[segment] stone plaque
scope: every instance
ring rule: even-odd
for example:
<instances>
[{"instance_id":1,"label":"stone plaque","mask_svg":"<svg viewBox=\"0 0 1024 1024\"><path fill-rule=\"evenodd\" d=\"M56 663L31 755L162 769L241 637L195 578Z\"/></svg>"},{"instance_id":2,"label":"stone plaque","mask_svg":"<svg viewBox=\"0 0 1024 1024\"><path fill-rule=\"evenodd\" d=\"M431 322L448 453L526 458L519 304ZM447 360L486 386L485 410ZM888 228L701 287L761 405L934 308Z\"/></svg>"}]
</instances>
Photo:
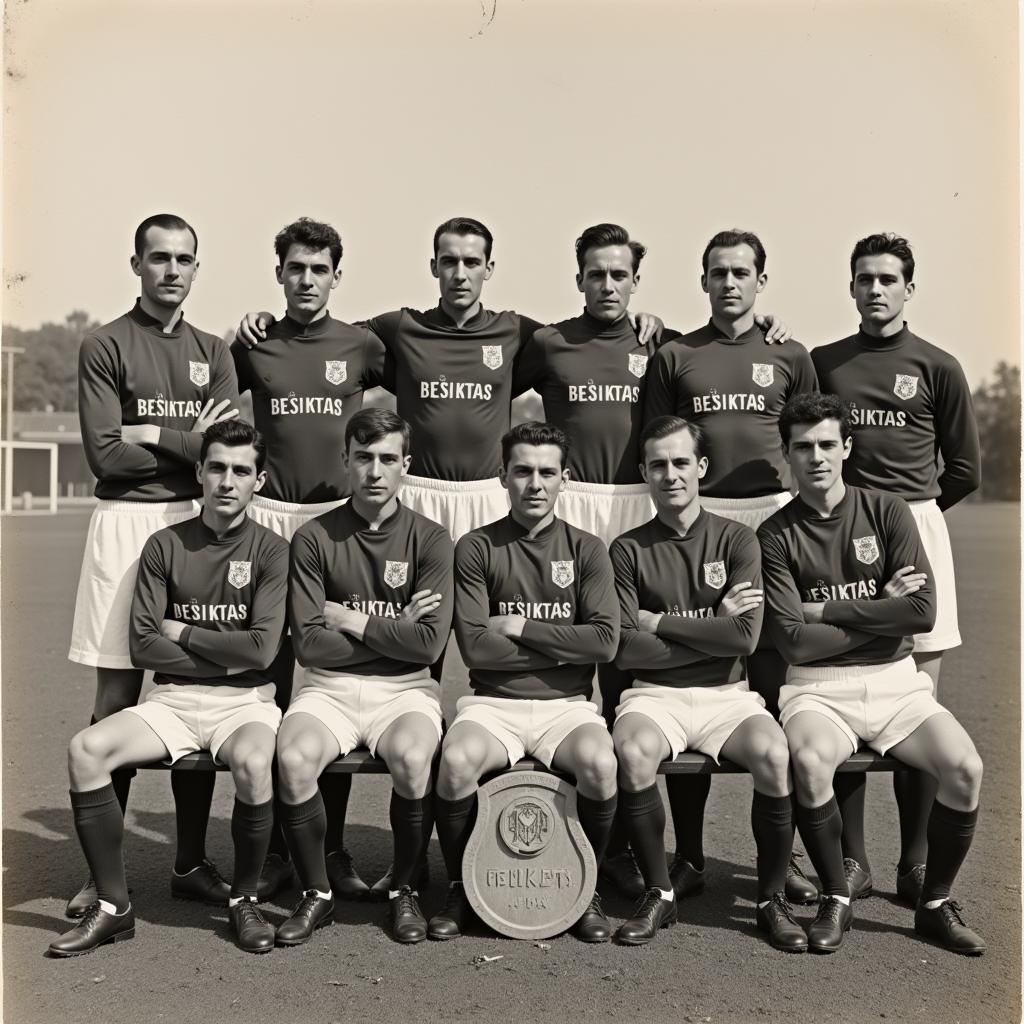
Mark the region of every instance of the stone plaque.
<instances>
[{"instance_id":1,"label":"stone plaque","mask_svg":"<svg viewBox=\"0 0 1024 1024\"><path fill-rule=\"evenodd\" d=\"M490 781L480 788L478 817L463 859L463 882L470 904L483 921L499 933L514 938L539 940L557 935L575 923L588 906L597 882L597 862L577 816L575 788L554 776L537 772L511 772Z\"/></svg>"}]
</instances>

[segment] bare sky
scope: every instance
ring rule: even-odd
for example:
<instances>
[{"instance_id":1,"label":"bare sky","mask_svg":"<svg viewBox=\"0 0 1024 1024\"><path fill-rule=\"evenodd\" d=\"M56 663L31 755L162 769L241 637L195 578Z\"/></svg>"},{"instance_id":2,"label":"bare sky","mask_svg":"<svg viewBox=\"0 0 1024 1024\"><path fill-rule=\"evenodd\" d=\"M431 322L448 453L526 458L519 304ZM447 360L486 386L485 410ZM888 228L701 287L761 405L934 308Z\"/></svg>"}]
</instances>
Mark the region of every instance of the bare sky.
<instances>
[{"instance_id":1,"label":"bare sky","mask_svg":"<svg viewBox=\"0 0 1024 1024\"><path fill-rule=\"evenodd\" d=\"M137 291L128 263L134 226L150 212L179 212L199 229L201 271L185 312L197 325L220 334L248 308L282 308L273 273L272 235L300 214L332 221L345 239L344 276L331 312L349 321L403 305L426 307L437 301L428 265L433 227L451 215L479 216L495 232L497 269L484 303L551 321L579 311L572 243L584 226L604 219L620 222L650 247L634 306L659 313L670 326L690 330L708 317L698 278L700 250L716 229L738 226L758 231L767 247L769 283L760 308L780 313L809 347L855 330L856 314L848 293L850 248L858 237L877 230L899 230L916 245L918 291L907 312L912 329L957 354L974 384L1001 359L1018 361L1018 30L1016 0L589 0L422 0L418 2L334 0L7 0L3 322L29 327L79 308L104 321L128 309Z\"/></svg>"}]
</instances>

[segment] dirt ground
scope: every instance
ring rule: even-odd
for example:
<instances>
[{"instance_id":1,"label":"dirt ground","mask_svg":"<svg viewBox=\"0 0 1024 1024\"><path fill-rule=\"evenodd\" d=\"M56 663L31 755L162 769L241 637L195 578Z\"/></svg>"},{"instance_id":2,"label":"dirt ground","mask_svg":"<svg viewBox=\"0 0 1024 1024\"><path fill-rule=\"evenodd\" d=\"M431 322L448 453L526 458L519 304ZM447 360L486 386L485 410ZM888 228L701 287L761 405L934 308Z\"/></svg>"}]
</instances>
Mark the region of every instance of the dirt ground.
<instances>
[{"instance_id":1,"label":"dirt ground","mask_svg":"<svg viewBox=\"0 0 1024 1024\"><path fill-rule=\"evenodd\" d=\"M126 850L138 921L136 939L64 962L43 956L48 942L66 927L62 906L87 873L72 828L64 764L67 741L89 718L94 686L92 670L67 662L66 654L86 513L3 520L3 927L4 1019L12 1024L275 1021L303 1024L340 1022L641 1020L655 1022L835 1021L1014 1022L1021 1020L1020 847L1019 507L973 504L948 516L956 554L964 646L946 657L940 696L973 735L986 766L978 835L957 887L969 922L986 937L990 950L980 959L959 958L913 936L911 912L895 903L896 820L889 776L869 778L869 844L876 896L857 904L854 930L835 957L788 956L770 949L753 928L753 844L749 829L749 777L716 777L707 813L708 890L682 906L680 923L646 947L586 946L566 935L540 945L499 938L482 930L455 942L399 946L385 933L383 906L340 903L336 923L304 947L255 958L233 947L224 910L171 901L168 885L173 855L173 810L166 773L141 772L134 786L127 821ZM365 878L373 881L390 860L386 777L360 777L354 783L346 840ZM229 873L231 781L220 776L210 829L210 854ZM422 900L429 915L443 900L444 870L435 839L430 858L434 881ZM608 900L607 909L620 920L631 908L621 900ZM280 921L294 894L269 911Z\"/></svg>"}]
</instances>

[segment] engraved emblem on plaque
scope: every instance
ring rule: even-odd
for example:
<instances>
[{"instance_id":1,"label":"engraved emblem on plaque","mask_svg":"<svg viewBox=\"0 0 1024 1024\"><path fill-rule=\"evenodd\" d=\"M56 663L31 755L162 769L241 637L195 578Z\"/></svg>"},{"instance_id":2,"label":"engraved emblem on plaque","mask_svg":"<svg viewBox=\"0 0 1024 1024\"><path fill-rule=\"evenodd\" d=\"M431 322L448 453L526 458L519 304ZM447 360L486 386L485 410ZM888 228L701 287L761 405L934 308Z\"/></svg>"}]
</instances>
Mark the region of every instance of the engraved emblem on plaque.
<instances>
[{"instance_id":1,"label":"engraved emblem on plaque","mask_svg":"<svg viewBox=\"0 0 1024 1024\"><path fill-rule=\"evenodd\" d=\"M547 844L550 838L554 812L549 803L540 800L528 799L517 802L504 815L499 826L499 834L506 845L513 853L531 856L540 852Z\"/></svg>"}]
</instances>

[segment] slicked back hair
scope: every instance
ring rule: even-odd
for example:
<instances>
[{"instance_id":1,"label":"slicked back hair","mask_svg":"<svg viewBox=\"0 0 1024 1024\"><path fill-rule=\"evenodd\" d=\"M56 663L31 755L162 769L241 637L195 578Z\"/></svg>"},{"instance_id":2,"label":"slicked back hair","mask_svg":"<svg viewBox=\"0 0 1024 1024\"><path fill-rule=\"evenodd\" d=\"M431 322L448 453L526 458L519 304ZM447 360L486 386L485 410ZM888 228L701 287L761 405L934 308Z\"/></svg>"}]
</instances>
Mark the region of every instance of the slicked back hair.
<instances>
[{"instance_id":1,"label":"slicked back hair","mask_svg":"<svg viewBox=\"0 0 1024 1024\"><path fill-rule=\"evenodd\" d=\"M204 464L211 444L218 443L230 447L252 446L256 453L256 469L259 473L264 467L266 459L266 445L262 434L250 423L237 419L227 419L214 423L204 431L200 453L200 462Z\"/></svg>"},{"instance_id":2,"label":"slicked back hair","mask_svg":"<svg viewBox=\"0 0 1024 1024\"><path fill-rule=\"evenodd\" d=\"M561 429L545 422L530 421L516 425L503 435L501 440L502 454L502 465L507 470L510 460L512 448L519 443L532 446L555 445L561 450L561 469L565 468L570 447L570 442L567 436Z\"/></svg>"},{"instance_id":3,"label":"slicked back hair","mask_svg":"<svg viewBox=\"0 0 1024 1024\"><path fill-rule=\"evenodd\" d=\"M483 238L486 261L490 260L493 242L493 236L489 229L482 223L476 219L463 217L456 217L448 220L439 225L434 234L433 243L433 253L436 260L438 254L440 237L447 232L460 236L474 235Z\"/></svg>"},{"instance_id":4,"label":"slicked back hair","mask_svg":"<svg viewBox=\"0 0 1024 1024\"><path fill-rule=\"evenodd\" d=\"M887 254L893 255L901 261L905 283L912 283L915 267L915 262L911 246L907 239L891 232L872 234L858 241L852 251L850 262L852 281L856 276L856 264L859 257Z\"/></svg>"},{"instance_id":5,"label":"slicked back hair","mask_svg":"<svg viewBox=\"0 0 1024 1024\"><path fill-rule=\"evenodd\" d=\"M627 245L631 251L634 276L639 270L640 264L647 251L646 247L639 242L631 239L627 230L620 225L609 223L603 223L586 228L574 244L579 271L583 272L587 252L592 249L615 245Z\"/></svg>"},{"instance_id":6,"label":"slicked back hair","mask_svg":"<svg viewBox=\"0 0 1024 1024\"><path fill-rule=\"evenodd\" d=\"M702 266L705 276L708 271L710 253L714 248L725 247L732 247L744 244L749 245L754 253L755 264L758 275L764 273L766 262L766 254L763 244L757 235L751 232L737 229L718 232L708 243L702 255Z\"/></svg>"},{"instance_id":7,"label":"slicked back hair","mask_svg":"<svg viewBox=\"0 0 1024 1024\"><path fill-rule=\"evenodd\" d=\"M341 260L343 253L342 241L338 232L331 225L306 217L302 217L283 228L275 237L274 247L280 265L283 266L288 252L292 245L299 245L309 250L318 251L329 248L332 264L332 269L336 270Z\"/></svg>"},{"instance_id":8,"label":"slicked back hair","mask_svg":"<svg viewBox=\"0 0 1024 1024\"><path fill-rule=\"evenodd\" d=\"M381 440L388 435L397 433L401 435L403 456L408 455L411 447L411 431L408 423L394 412L381 408L365 408L353 415L346 426L345 435L345 451L348 452L353 438L361 445L369 445Z\"/></svg>"},{"instance_id":9,"label":"slicked back hair","mask_svg":"<svg viewBox=\"0 0 1024 1024\"><path fill-rule=\"evenodd\" d=\"M142 221L136 230L134 238L134 250L137 257L141 258L145 250L145 236L150 227L155 227L165 230L188 230L192 236L196 254L198 250L198 240L196 231L190 224L178 215L162 213L161 214L151 215Z\"/></svg>"},{"instance_id":10,"label":"slicked back hair","mask_svg":"<svg viewBox=\"0 0 1024 1024\"><path fill-rule=\"evenodd\" d=\"M639 450L642 462L646 464L646 442L653 440L659 440L681 431L688 431L693 441L694 451L698 459L705 456L705 433L699 425L674 415L664 415L651 420L643 429L639 438Z\"/></svg>"},{"instance_id":11,"label":"slicked back hair","mask_svg":"<svg viewBox=\"0 0 1024 1024\"><path fill-rule=\"evenodd\" d=\"M779 416L778 427L784 447L789 448L791 430L794 425L815 425L827 419L833 419L839 421L841 438L844 442L852 436L850 413L848 406L836 395L815 392L800 394L789 400L783 408Z\"/></svg>"}]
</instances>

